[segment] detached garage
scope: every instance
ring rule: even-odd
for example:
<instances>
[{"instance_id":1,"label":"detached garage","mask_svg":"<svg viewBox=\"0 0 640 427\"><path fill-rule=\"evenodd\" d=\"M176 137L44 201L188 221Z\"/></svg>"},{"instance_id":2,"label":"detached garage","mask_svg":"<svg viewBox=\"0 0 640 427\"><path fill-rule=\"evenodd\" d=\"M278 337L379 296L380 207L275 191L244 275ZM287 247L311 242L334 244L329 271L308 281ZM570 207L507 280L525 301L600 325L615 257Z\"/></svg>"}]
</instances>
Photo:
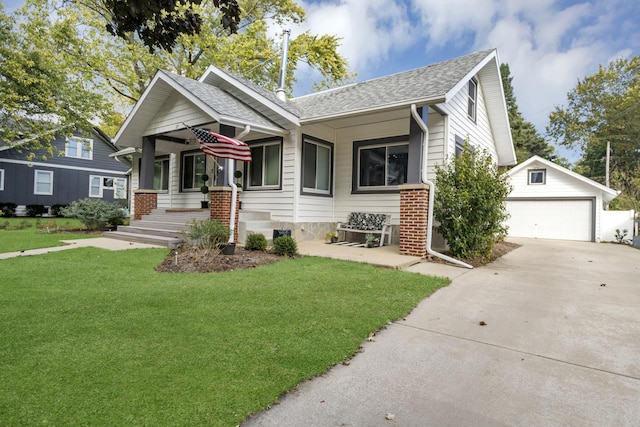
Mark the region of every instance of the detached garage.
<instances>
[{"instance_id":1,"label":"detached garage","mask_svg":"<svg viewBox=\"0 0 640 427\"><path fill-rule=\"evenodd\" d=\"M618 192L540 157L535 156L508 171L513 189L506 201L507 209L511 216L507 222L510 237L523 237L587 241L600 241L600 217L605 204L617 197Z\"/></svg>"}]
</instances>

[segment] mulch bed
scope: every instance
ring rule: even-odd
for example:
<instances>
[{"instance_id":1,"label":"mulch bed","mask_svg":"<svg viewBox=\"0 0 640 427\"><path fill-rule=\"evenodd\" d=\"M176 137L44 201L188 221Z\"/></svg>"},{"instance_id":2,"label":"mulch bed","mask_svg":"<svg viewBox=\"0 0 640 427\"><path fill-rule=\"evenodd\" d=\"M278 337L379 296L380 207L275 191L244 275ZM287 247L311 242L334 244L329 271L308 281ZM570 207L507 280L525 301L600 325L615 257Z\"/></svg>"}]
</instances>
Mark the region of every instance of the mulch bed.
<instances>
[{"instance_id":1,"label":"mulch bed","mask_svg":"<svg viewBox=\"0 0 640 427\"><path fill-rule=\"evenodd\" d=\"M491 255L488 259L486 258L480 258L460 259L474 267L479 267L490 263L494 261L513 250L521 246L522 245L510 242L502 241L495 244ZM448 262L437 257L429 256L429 260L433 262L448 264ZM452 256L452 254L448 252L443 252L444 255Z\"/></svg>"},{"instance_id":2,"label":"mulch bed","mask_svg":"<svg viewBox=\"0 0 640 427\"><path fill-rule=\"evenodd\" d=\"M284 257L268 252L258 251L249 251L237 246L234 255L225 255L221 254L217 251L200 249L194 246L187 245L175 250L171 250L162 263L155 269L160 272L193 273L200 273L232 271L256 267L273 263L284 258Z\"/></svg>"}]
</instances>

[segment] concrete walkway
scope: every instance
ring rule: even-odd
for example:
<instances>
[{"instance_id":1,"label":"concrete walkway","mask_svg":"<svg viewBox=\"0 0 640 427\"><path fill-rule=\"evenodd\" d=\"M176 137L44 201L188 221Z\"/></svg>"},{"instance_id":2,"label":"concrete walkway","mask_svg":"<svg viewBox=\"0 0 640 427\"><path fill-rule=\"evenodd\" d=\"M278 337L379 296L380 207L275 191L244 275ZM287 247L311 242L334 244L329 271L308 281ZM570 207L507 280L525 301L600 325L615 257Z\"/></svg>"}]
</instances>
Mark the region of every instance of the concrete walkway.
<instances>
[{"instance_id":1,"label":"concrete walkway","mask_svg":"<svg viewBox=\"0 0 640 427\"><path fill-rule=\"evenodd\" d=\"M375 341L363 343L364 352L353 358L348 366L338 365L325 375L306 382L283 398L280 404L251 418L245 426L572 426L637 426L640 419L640 251L621 245L542 240L512 239L523 246L485 267L462 271L451 284L424 301L405 319L389 326L375 337Z\"/></svg>"},{"instance_id":2,"label":"concrete walkway","mask_svg":"<svg viewBox=\"0 0 640 427\"><path fill-rule=\"evenodd\" d=\"M26 256L37 255L82 247L96 247L109 250L123 250L145 248L158 248L159 246L137 243L128 242L119 240L101 237L95 238L68 240L61 240L66 245L62 246L26 250L16 252L0 253L0 259L6 259L21 256Z\"/></svg>"}]
</instances>

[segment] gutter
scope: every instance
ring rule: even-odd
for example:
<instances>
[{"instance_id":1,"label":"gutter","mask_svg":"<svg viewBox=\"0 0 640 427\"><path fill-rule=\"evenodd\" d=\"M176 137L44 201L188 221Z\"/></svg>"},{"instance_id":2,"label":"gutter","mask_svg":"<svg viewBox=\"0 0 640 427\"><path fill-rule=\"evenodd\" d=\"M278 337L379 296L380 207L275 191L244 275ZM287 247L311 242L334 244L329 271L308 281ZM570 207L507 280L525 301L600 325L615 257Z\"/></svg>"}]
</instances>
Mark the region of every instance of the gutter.
<instances>
[{"instance_id":1,"label":"gutter","mask_svg":"<svg viewBox=\"0 0 640 427\"><path fill-rule=\"evenodd\" d=\"M435 184L427 178L428 144L429 132L427 126L417 112L416 104L411 104L411 114L414 119L423 132L423 144L422 148L423 152L422 162L421 181L429 186L428 224L427 231L427 235L426 250L428 254L435 256L446 261L469 269L474 269L471 265L433 250L431 247L432 238L433 210L435 195Z\"/></svg>"}]
</instances>

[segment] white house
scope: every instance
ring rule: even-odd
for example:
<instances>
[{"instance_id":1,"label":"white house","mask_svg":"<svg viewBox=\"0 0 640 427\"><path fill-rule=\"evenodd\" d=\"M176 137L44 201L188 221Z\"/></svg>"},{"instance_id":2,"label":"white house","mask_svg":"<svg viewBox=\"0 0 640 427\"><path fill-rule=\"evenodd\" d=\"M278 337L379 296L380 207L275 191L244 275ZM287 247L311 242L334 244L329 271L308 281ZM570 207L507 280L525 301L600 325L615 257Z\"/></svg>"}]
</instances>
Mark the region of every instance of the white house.
<instances>
[{"instance_id":1,"label":"white house","mask_svg":"<svg viewBox=\"0 0 640 427\"><path fill-rule=\"evenodd\" d=\"M514 165L516 160L512 142L496 50L486 50L421 68L283 101L273 93L212 66L196 81L164 71L158 72L115 137L115 143L125 153L133 153L132 192L134 220L155 210L197 209L203 197L199 190L203 173L212 176L211 215L217 218L220 200L215 194L230 185L221 169L229 167L227 163L204 155L184 125L196 126L231 137L238 135L251 147L252 162L234 166L243 173L239 198L242 209L239 217L241 234L260 229L250 223L260 216L281 228L291 229L296 239L320 239L353 211L390 214L401 253L424 253L427 208L415 214L421 218L407 216L409 202L401 194L408 193L423 200L432 190L428 181L435 179L434 167L459 152L467 141L478 149L486 149L499 165Z\"/></svg>"},{"instance_id":2,"label":"white house","mask_svg":"<svg viewBox=\"0 0 640 427\"><path fill-rule=\"evenodd\" d=\"M602 240L602 227L604 207L620 193L605 186L538 156L534 156L508 171L513 189L506 201L507 208L511 216L507 222L510 237L522 237L573 240L598 242Z\"/></svg>"}]
</instances>

